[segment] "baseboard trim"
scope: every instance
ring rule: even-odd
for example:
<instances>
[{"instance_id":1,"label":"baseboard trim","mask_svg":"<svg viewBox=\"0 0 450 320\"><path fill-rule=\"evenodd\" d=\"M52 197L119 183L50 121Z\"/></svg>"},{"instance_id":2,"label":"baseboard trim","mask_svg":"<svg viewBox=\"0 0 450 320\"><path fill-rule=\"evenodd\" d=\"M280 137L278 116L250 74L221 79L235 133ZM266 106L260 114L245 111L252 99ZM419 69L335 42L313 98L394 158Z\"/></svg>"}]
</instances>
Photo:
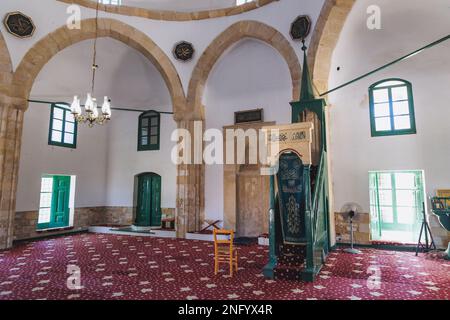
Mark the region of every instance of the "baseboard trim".
<instances>
[{"instance_id":1,"label":"baseboard trim","mask_svg":"<svg viewBox=\"0 0 450 320\"><path fill-rule=\"evenodd\" d=\"M364 248L368 248L385 250L398 251L411 252L415 252L416 250L416 246L404 245L398 245L378 244L354 244L354 247ZM331 249L331 250L335 250L339 247L348 247L352 245L349 243L336 243Z\"/></svg>"},{"instance_id":2,"label":"baseboard trim","mask_svg":"<svg viewBox=\"0 0 450 320\"><path fill-rule=\"evenodd\" d=\"M54 233L50 233L50 231L46 232L41 232L43 233L38 236L33 237L18 239L13 241L13 244L38 240L53 238L69 235L76 234L86 233L88 232L88 228L75 229L71 228L70 229L66 229L58 230L62 232Z\"/></svg>"}]
</instances>

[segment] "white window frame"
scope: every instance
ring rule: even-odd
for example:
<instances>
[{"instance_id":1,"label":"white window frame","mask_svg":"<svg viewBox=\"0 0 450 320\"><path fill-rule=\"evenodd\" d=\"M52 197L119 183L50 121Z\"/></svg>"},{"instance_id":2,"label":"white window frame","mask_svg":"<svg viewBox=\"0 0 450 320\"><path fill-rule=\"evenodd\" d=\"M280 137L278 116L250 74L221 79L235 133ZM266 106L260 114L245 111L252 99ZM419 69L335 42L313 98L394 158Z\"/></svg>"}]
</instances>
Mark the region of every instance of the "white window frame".
<instances>
[{"instance_id":1,"label":"white window frame","mask_svg":"<svg viewBox=\"0 0 450 320\"><path fill-rule=\"evenodd\" d=\"M236 6L244 5L244 4L255 1L253 0L236 0Z\"/></svg>"},{"instance_id":2,"label":"white window frame","mask_svg":"<svg viewBox=\"0 0 450 320\"><path fill-rule=\"evenodd\" d=\"M107 5L121 5L122 0L98 0L99 3Z\"/></svg>"}]
</instances>

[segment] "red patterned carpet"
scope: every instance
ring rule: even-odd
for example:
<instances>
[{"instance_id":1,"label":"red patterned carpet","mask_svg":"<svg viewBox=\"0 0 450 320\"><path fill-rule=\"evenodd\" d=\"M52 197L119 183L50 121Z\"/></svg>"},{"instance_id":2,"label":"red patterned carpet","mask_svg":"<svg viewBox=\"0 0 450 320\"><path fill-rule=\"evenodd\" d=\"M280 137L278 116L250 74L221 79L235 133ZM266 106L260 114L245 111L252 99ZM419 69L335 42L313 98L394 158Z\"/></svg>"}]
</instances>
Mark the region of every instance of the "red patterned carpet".
<instances>
[{"instance_id":1,"label":"red patterned carpet","mask_svg":"<svg viewBox=\"0 0 450 320\"><path fill-rule=\"evenodd\" d=\"M243 299L247 300L268 299L286 299L290 300L313 299L450 299L450 262L422 255L416 258L413 253L363 249L363 255L351 255L338 250L331 253L317 281L313 283L279 280L275 281L263 279L261 271L267 260L267 247L253 245L240 247L240 269L236 277L230 278L224 272L215 277L213 271L213 248L210 242L175 239L92 234L77 235L19 244L12 250L0 252L0 299ZM81 271L81 290L71 290L67 288L68 264L78 265ZM381 282L366 280L374 273L366 270L370 267L376 267L380 273Z\"/></svg>"}]
</instances>

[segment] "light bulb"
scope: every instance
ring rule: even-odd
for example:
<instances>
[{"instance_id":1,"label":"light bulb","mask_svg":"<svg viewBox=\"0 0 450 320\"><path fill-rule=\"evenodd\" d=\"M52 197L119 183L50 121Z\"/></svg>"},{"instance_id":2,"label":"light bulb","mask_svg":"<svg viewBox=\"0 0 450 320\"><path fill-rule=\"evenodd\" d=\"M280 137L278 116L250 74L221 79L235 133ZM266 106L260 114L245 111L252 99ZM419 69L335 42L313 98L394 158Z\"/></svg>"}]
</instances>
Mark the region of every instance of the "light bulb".
<instances>
[{"instance_id":1,"label":"light bulb","mask_svg":"<svg viewBox=\"0 0 450 320\"><path fill-rule=\"evenodd\" d=\"M104 97L104 102L102 108L102 113L108 120L111 116L111 106L109 100L107 96Z\"/></svg>"},{"instance_id":2,"label":"light bulb","mask_svg":"<svg viewBox=\"0 0 450 320\"><path fill-rule=\"evenodd\" d=\"M97 119L99 114L98 112L98 108L97 104L96 99L93 99L92 112L92 119Z\"/></svg>"},{"instance_id":3,"label":"light bulb","mask_svg":"<svg viewBox=\"0 0 450 320\"><path fill-rule=\"evenodd\" d=\"M74 96L74 99L71 105L71 113L75 115L79 115L80 113L80 99L79 101L78 96Z\"/></svg>"},{"instance_id":4,"label":"light bulb","mask_svg":"<svg viewBox=\"0 0 450 320\"><path fill-rule=\"evenodd\" d=\"M90 93L89 94L88 92L86 101L85 106L85 108L86 112L91 113L89 112L93 112L93 110L94 102Z\"/></svg>"},{"instance_id":5,"label":"light bulb","mask_svg":"<svg viewBox=\"0 0 450 320\"><path fill-rule=\"evenodd\" d=\"M82 111L80 103L80 99L78 99L76 107L76 114L79 115L83 112Z\"/></svg>"}]
</instances>

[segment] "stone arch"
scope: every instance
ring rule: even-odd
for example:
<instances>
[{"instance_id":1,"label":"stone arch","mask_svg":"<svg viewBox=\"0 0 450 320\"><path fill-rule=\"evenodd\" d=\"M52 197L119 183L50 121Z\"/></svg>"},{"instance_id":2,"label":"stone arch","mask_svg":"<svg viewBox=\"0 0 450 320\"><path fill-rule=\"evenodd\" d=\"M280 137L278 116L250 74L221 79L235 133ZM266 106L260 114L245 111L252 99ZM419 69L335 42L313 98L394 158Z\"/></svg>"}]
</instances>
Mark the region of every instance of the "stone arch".
<instances>
[{"instance_id":1,"label":"stone arch","mask_svg":"<svg viewBox=\"0 0 450 320\"><path fill-rule=\"evenodd\" d=\"M96 23L95 19L81 20L81 29L70 30L65 26L60 27L39 41L26 53L14 74L12 86L13 94L20 102L19 109L27 109L27 101L35 79L45 64L56 54L65 48L81 41L95 38L95 29ZM174 66L165 53L146 35L140 31L122 22L113 19L103 18L98 20L98 37L109 37L117 40L139 51L152 62L161 74L166 84L172 98L173 110L175 115L183 112L185 108L185 97L180 78Z\"/></svg>"},{"instance_id":2,"label":"stone arch","mask_svg":"<svg viewBox=\"0 0 450 320\"><path fill-rule=\"evenodd\" d=\"M263 23L255 21L240 21L230 26L224 31L209 45L200 58L193 71L189 86L187 97L187 107L188 115L194 119L201 118L202 100L205 84L214 65L226 50L239 41L246 38L256 39L264 42L276 49L285 60L289 68L291 76L293 89L293 100L299 98L300 90L301 67L297 56L293 48L287 39L278 31L272 27Z\"/></svg>"},{"instance_id":3,"label":"stone arch","mask_svg":"<svg viewBox=\"0 0 450 320\"><path fill-rule=\"evenodd\" d=\"M10 88L10 84L12 80L12 71L13 73L12 63L6 42L0 30L0 103L6 103L8 99L9 95Z\"/></svg>"},{"instance_id":4,"label":"stone arch","mask_svg":"<svg viewBox=\"0 0 450 320\"><path fill-rule=\"evenodd\" d=\"M347 18L356 0L325 0L310 43L308 55L308 59L310 70L315 88L318 93L322 94L328 91L328 81L331 69L332 56ZM328 180L329 195L328 197L329 221L334 221L334 209L333 199L334 195L333 190L333 180L330 174ZM335 244L335 223L330 223L329 235L331 244ZM326 138L329 142L331 133L329 124L327 127ZM326 122L330 121L329 109L327 107L326 112ZM327 155L329 163L331 163L331 152L329 149Z\"/></svg>"},{"instance_id":5,"label":"stone arch","mask_svg":"<svg viewBox=\"0 0 450 320\"><path fill-rule=\"evenodd\" d=\"M231 6L231 7L199 11L187 12L164 10L155 10L123 5L117 6L118 5L100 4L99 9L100 10L110 13L132 16L156 20L169 21L191 21L208 19L232 16L254 10L280 0L254 0L238 6ZM95 1L79 0L58 0L58 1L69 4L77 4L88 8L95 9L96 5Z\"/></svg>"},{"instance_id":6,"label":"stone arch","mask_svg":"<svg viewBox=\"0 0 450 320\"><path fill-rule=\"evenodd\" d=\"M328 86L328 80L330 72L332 56L334 50L336 46L341 32L347 17L351 10L356 0L326 0L323 6L312 37L309 50L308 57L310 69L315 87L321 93L327 92Z\"/></svg>"},{"instance_id":7,"label":"stone arch","mask_svg":"<svg viewBox=\"0 0 450 320\"><path fill-rule=\"evenodd\" d=\"M243 39L249 38L259 40L269 45L278 51L288 65L291 75L293 100L298 99L300 94L301 67L297 55L288 40L278 31L269 25L256 21L240 21L230 26L218 36L205 50L193 70L188 90L185 114L183 120L178 122L179 127L194 133L195 122L204 120L202 101L205 85L211 71L218 60L232 45ZM178 236L181 237L191 230L198 231L204 218L204 182L205 168L204 164L195 164L193 165L182 165L178 167L178 182L179 186L177 198L177 209L178 215L177 228Z\"/></svg>"},{"instance_id":8,"label":"stone arch","mask_svg":"<svg viewBox=\"0 0 450 320\"><path fill-rule=\"evenodd\" d=\"M4 53L6 46L0 38L0 52L1 72L4 68L7 73L0 72L0 224L0 249L11 247L14 235L14 222L16 203L16 195L24 113L28 106L28 99L35 79L43 67L52 57L65 48L81 41L96 38L96 19L89 19L81 21L81 29L70 30L64 26L57 29L36 43L25 55L13 74L9 56ZM113 38L139 51L151 61L161 74L167 86L171 96L175 117L185 111L185 96L179 76L175 68L167 56L152 40L139 30L114 19L99 19L98 36ZM2 65L5 59L6 66ZM7 101L3 101L4 95Z\"/></svg>"}]
</instances>

